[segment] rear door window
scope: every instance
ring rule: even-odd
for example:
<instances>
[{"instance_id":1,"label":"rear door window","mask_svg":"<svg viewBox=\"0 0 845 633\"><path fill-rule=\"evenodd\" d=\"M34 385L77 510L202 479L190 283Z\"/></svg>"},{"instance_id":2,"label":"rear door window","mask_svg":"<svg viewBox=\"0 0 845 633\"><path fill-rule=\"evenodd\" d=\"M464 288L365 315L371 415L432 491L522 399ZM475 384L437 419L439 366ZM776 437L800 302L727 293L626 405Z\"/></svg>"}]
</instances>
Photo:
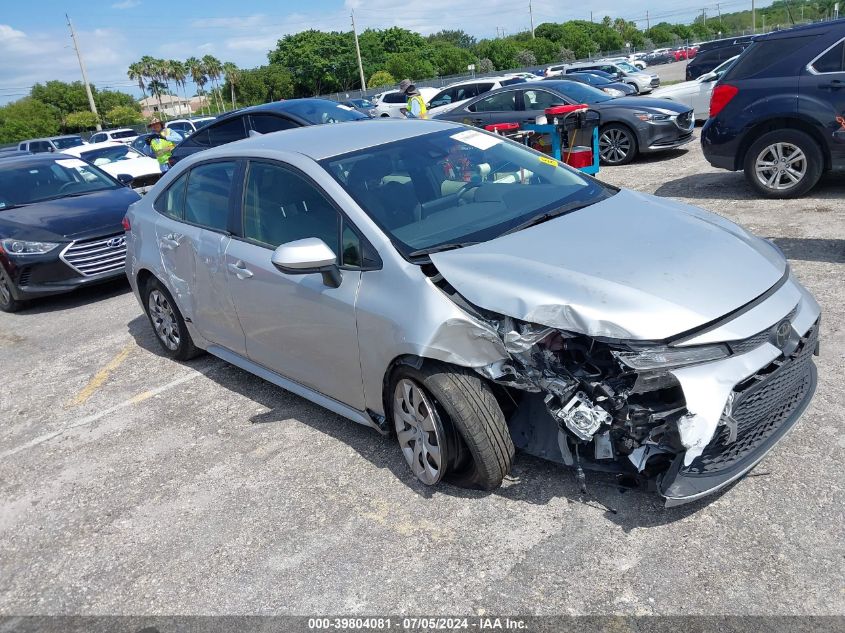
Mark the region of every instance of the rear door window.
<instances>
[{"instance_id":1,"label":"rear door window","mask_svg":"<svg viewBox=\"0 0 845 633\"><path fill-rule=\"evenodd\" d=\"M284 117L268 114L254 114L250 116L252 129L259 133L264 134L295 128L300 126L291 120Z\"/></svg>"},{"instance_id":2,"label":"rear door window","mask_svg":"<svg viewBox=\"0 0 845 633\"><path fill-rule=\"evenodd\" d=\"M513 90L509 90L489 96L471 105L467 109L473 112L488 112L517 111L516 97L517 91Z\"/></svg>"},{"instance_id":3,"label":"rear door window","mask_svg":"<svg viewBox=\"0 0 845 633\"><path fill-rule=\"evenodd\" d=\"M195 167L189 172L185 197L184 212L185 221L218 231L227 231L229 222L229 198L237 163L228 161L202 164Z\"/></svg>"},{"instance_id":4,"label":"rear door window","mask_svg":"<svg viewBox=\"0 0 845 633\"><path fill-rule=\"evenodd\" d=\"M244 125L244 116L238 116L208 127L207 130L210 146L214 147L246 138L246 131Z\"/></svg>"},{"instance_id":5,"label":"rear door window","mask_svg":"<svg viewBox=\"0 0 845 633\"><path fill-rule=\"evenodd\" d=\"M845 40L843 40L817 58L811 65L814 71L818 73L838 73L845 72Z\"/></svg>"},{"instance_id":6,"label":"rear door window","mask_svg":"<svg viewBox=\"0 0 845 633\"><path fill-rule=\"evenodd\" d=\"M169 186L167 190L160 195L156 200L154 204L155 210L164 215L173 219L180 220L184 219L184 197L188 176L187 172L181 176Z\"/></svg>"},{"instance_id":7,"label":"rear door window","mask_svg":"<svg viewBox=\"0 0 845 633\"><path fill-rule=\"evenodd\" d=\"M382 100L385 103L393 104L406 103L408 98L400 92L385 94Z\"/></svg>"},{"instance_id":8,"label":"rear door window","mask_svg":"<svg viewBox=\"0 0 845 633\"><path fill-rule=\"evenodd\" d=\"M806 46L818 37L817 34L797 37L772 39L759 41L755 43L739 58L726 75L726 79L755 77L773 65ZM738 46L729 46L717 51L720 62L728 59L734 55Z\"/></svg>"}]
</instances>

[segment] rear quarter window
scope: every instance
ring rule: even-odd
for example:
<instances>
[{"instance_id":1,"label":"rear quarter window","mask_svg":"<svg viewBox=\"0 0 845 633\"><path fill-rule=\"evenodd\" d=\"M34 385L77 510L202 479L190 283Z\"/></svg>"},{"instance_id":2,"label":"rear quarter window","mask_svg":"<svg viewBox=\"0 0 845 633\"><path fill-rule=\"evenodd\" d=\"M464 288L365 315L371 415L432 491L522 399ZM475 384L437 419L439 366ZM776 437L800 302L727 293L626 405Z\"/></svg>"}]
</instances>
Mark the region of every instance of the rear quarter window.
<instances>
[{"instance_id":1,"label":"rear quarter window","mask_svg":"<svg viewBox=\"0 0 845 633\"><path fill-rule=\"evenodd\" d=\"M758 41L752 44L737 60L725 76L726 81L749 78L761 75L770 68L777 67L776 72L766 74L784 74L793 75L797 74L797 69L803 67L808 61L807 57L800 57L800 51L817 39L818 35L805 36ZM727 47L714 52L724 55L722 61L730 58L733 54L724 54L726 50L735 47ZM788 61L793 54L796 60L794 64L780 64Z\"/></svg>"},{"instance_id":2,"label":"rear quarter window","mask_svg":"<svg viewBox=\"0 0 845 633\"><path fill-rule=\"evenodd\" d=\"M813 70L818 73L836 73L845 72L845 40L843 40L817 58L812 64Z\"/></svg>"}]
</instances>

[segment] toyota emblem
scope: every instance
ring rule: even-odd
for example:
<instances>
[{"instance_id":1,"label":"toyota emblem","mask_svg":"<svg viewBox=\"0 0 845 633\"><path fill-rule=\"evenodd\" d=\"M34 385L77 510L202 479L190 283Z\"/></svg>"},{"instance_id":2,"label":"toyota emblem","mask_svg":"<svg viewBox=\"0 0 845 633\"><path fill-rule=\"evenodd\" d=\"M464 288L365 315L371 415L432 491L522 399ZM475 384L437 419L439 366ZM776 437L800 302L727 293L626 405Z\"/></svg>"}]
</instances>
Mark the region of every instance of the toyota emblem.
<instances>
[{"instance_id":1,"label":"toyota emblem","mask_svg":"<svg viewBox=\"0 0 845 633\"><path fill-rule=\"evenodd\" d=\"M109 239L106 243L108 247L115 248L121 247L126 244L126 240L125 236L116 237Z\"/></svg>"},{"instance_id":2,"label":"toyota emblem","mask_svg":"<svg viewBox=\"0 0 845 633\"><path fill-rule=\"evenodd\" d=\"M791 324L787 319L779 323L775 330L775 344L779 349L783 349L786 345L789 339L791 328Z\"/></svg>"}]
</instances>

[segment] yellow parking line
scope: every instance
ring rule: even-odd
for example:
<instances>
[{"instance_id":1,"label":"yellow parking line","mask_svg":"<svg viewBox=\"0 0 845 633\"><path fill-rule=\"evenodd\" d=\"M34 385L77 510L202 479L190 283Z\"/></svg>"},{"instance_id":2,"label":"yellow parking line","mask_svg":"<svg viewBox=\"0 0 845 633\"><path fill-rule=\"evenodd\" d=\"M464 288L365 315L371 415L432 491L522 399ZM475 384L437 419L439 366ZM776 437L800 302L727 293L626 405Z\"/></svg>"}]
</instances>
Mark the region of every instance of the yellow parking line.
<instances>
[{"instance_id":1,"label":"yellow parking line","mask_svg":"<svg viewBox=\"0 0 845 633\"><path fill-rule=\"evenodd\" d=\"M77 394L75 398L68 403L68 406L77 406L82 404L88 400L106 381L114 370L117 369L128 356L136 343L132 342L124 347L109 363L97 372L83 389Z\"/></svg>"}]
</instances>

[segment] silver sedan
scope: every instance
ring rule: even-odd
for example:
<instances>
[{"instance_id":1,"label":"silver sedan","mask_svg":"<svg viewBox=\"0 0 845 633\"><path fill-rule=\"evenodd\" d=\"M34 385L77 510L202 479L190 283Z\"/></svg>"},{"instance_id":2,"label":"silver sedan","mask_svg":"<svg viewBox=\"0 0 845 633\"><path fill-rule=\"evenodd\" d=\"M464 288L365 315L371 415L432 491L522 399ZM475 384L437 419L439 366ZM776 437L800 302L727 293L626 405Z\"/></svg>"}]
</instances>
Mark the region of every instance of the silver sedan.
<instances>
[{"instance_id":1,"label":"silver sedan","mask_svg":"<svg viewBox=\"0 0 845 633\"><path fill-rule=\"evenodd\" d=\"M653 484L669 504L683 503L722 488L749 471L796 422L814 394L820 308L814 299L794 278L780 250L721 217L688 205L608 186L504 138L449 122L376 120L305 128L252 138L196 154L178 164L128 214L127 275L165 353L184 361L204 350L356 422L393 436L418 481L494 489L509 471L517 448L573 468L583 484L585 469L612 470L641 485Z\"/></svg>"}]
</instances>

